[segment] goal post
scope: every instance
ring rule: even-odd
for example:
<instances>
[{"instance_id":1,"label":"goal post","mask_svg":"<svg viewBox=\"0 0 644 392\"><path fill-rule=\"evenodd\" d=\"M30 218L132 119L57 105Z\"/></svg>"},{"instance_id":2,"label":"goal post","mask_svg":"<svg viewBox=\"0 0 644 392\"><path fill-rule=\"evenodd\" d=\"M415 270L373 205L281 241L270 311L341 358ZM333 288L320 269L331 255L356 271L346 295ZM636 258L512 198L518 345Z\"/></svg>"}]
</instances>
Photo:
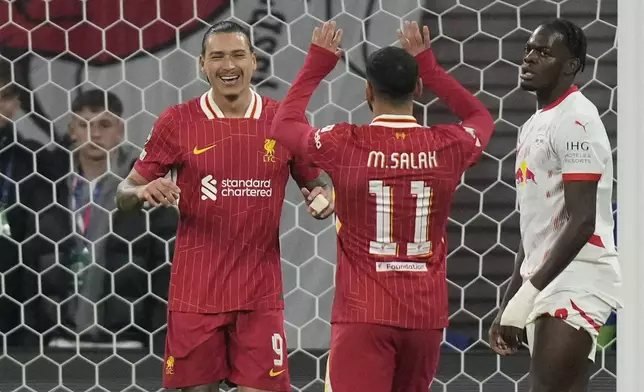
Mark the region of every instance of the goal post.
<instances>
[{"instance_id":1,"label":"goal post","mask_svg":"<svg viewBox=\"0 0 644 392\"><path fill-rule=\"evenodd\" d=\"M644 174L640 158L644 144L644 131L642 127L642 106L641 95L644 90L644 76L641 71L644 60L642 45L644 38L644 25L641 18L644 13L644 4L639 0L619 0L618 5L618 28L617 37L618 55L617 72L618 86L617 99L618 105L617 172L618 246L623 276L623 288L624 308L618 312L617 329L617 392L629 392L641 389L641 375L644 368L644 332L641 328L644 324L644 264L640 245L644 239Z\"/></svg>"}]
</instances>

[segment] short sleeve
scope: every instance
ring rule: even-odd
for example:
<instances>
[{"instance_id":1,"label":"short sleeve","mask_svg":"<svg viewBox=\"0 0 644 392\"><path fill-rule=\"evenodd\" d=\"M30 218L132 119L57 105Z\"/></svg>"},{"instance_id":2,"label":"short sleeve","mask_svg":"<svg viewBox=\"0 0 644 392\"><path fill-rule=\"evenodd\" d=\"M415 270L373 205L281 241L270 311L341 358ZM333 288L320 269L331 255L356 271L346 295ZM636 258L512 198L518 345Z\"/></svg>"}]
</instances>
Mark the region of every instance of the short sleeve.
<instances>
[{"instance_id":1,"label":"short sleeve","mask_svg":"<svg viewBox=\"0 0 644 392\"><path fill-rule=\"evenodd\" d=\"M335 124L316 129L308 134L306 144L306 149L308 158L316 166L327 172L333 171L337 164L338 154L338 147L341 136L345 131L343 124Z\"/></svg>"},{"instance_id":2,"label":"short sleeve","mask_svg":"<svg viewBox=\"0 0 644 392\"><path fill-rule=\"evenodd\" d=\"M464 138L468 146L468 150L469 154L467 156L466 168L468 168L476 163L481 157L483 153L485 146L481 142L476 129L473 124L461 124L457 126L460 127L464 133Z\"/></svg>"},{"instance_id":3,"label":"short sleeve","mask_svg":"<svg viewBox=\"0 0 644 392\"><path fill-rule=\"evenodd\" d=\"M179 150L176 143L177 138L173 136L174 126L172 112L172 108L168 108L156 121L145 143L144 148L139 157L135 162L134 169L145 178L150 181L163 177L169 172L172 166L178 164Z\"/></svg>"},{"instance_id":4,"label":"short sleeve","mask_svg":"<svg viewBox=\"0 0 644 392\"><path fill-rule=\"evenodd\" d=\"M482 155L484 148L477 134L476 129L471 126L462 124L447 124L443 125L435 126L441 129L453 138L456 138L460 146L459 150L455 152L456 156L454 158L463 172L476 163Z\"/></svg>"},{"instance_id":5,"label":"short sleeve","mask_svg":"<svg viewBox=\"0 0 644 392\"><path fill-rule=\"evenodd\" d=\"M562 177L564 181L599 181L605 169L607 162L611 157L611 150L607 135L601 119L597 116L579 115L575 116L567 116L561 121L552 138L553 149L561 164Z\"/></svg>"}]
</instances>

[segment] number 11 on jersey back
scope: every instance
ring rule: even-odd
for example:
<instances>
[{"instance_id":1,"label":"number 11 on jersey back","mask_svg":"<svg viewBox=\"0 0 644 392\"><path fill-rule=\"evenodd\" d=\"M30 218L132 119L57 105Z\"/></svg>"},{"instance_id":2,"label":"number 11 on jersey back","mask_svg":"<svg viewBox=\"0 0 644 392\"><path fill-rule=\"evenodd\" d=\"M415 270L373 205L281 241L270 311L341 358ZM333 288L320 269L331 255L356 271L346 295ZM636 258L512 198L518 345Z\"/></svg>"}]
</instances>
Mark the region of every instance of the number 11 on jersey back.
<instances>
[{"instance_id":1,"label":"number 11 on jersey back","mask_svg":"<svg viewBox=\"0 0 644 392\"><path fill-rule=\"evenodd\" d=\"M370 241L370 254L382 256L401 256L399 252L399 243L395 241L393 222L396 212L394 204L394 186L385 184L384 180L369 180L370 194L375 197L376 211L376 239ZM429 226L431 218L432 188L426 185L424 181L409 181L409 187L405 186L404 192L409 192L416 200L414 222L414 235L413 242L406 243L406 256L421 257L429 257L432 253L432 247Z\"/></svg>"}]
</instances>

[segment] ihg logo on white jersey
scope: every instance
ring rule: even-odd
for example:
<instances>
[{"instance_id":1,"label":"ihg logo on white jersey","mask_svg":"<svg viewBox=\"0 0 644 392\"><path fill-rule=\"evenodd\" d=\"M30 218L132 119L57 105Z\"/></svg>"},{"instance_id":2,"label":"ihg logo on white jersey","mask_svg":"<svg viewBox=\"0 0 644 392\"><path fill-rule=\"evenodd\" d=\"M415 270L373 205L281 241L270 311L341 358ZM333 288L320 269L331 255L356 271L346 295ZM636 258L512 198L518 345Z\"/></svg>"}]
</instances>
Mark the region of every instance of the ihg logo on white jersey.
<instances>
[{"instance_id":1,"label":"ihg logo on white jersey","mask_svg":"<svg viewBox=\"0 0 644 392\"><path fill-rule=\"evenodd\" d=\"M271 197L272 193L271 180L243 179L225 179L219 182L210 175L206 175L201 181L201 199L215 201L220 197Z\"/></svg>"}]
</instances>

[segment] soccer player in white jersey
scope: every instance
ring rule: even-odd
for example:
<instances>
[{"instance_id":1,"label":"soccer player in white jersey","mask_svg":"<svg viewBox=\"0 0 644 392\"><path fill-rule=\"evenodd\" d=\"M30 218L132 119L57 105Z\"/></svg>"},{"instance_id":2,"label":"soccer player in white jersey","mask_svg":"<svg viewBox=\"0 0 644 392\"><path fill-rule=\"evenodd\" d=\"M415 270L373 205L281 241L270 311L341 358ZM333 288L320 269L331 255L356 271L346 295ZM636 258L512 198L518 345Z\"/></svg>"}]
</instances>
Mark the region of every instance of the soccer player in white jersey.
<instances>
[{"instance_id":1,"label":"soccer player in white jersey","mask_svg":"<svg viewBox=\"0 0 644 392\"><path fill-rule=\"evenodd\" d=\"M531 355L531 392L585 391L589 378L588 369L596 354L596 338L601 327L613 310L620 306L621 273L613 238L613 220L611 208L613 169L610 143L596 107L573 84L576 74L584 69L586 56L586 38L581 28L566 20L558 19L536 28L527 43L521 68L521 88L535 92L539 108L520 129L517 142L516 185L520 217L521 240L514 272L497 316L490 330L490 345L500 355L516 353L525 327Z\"/></svg>"}]
</instances>

